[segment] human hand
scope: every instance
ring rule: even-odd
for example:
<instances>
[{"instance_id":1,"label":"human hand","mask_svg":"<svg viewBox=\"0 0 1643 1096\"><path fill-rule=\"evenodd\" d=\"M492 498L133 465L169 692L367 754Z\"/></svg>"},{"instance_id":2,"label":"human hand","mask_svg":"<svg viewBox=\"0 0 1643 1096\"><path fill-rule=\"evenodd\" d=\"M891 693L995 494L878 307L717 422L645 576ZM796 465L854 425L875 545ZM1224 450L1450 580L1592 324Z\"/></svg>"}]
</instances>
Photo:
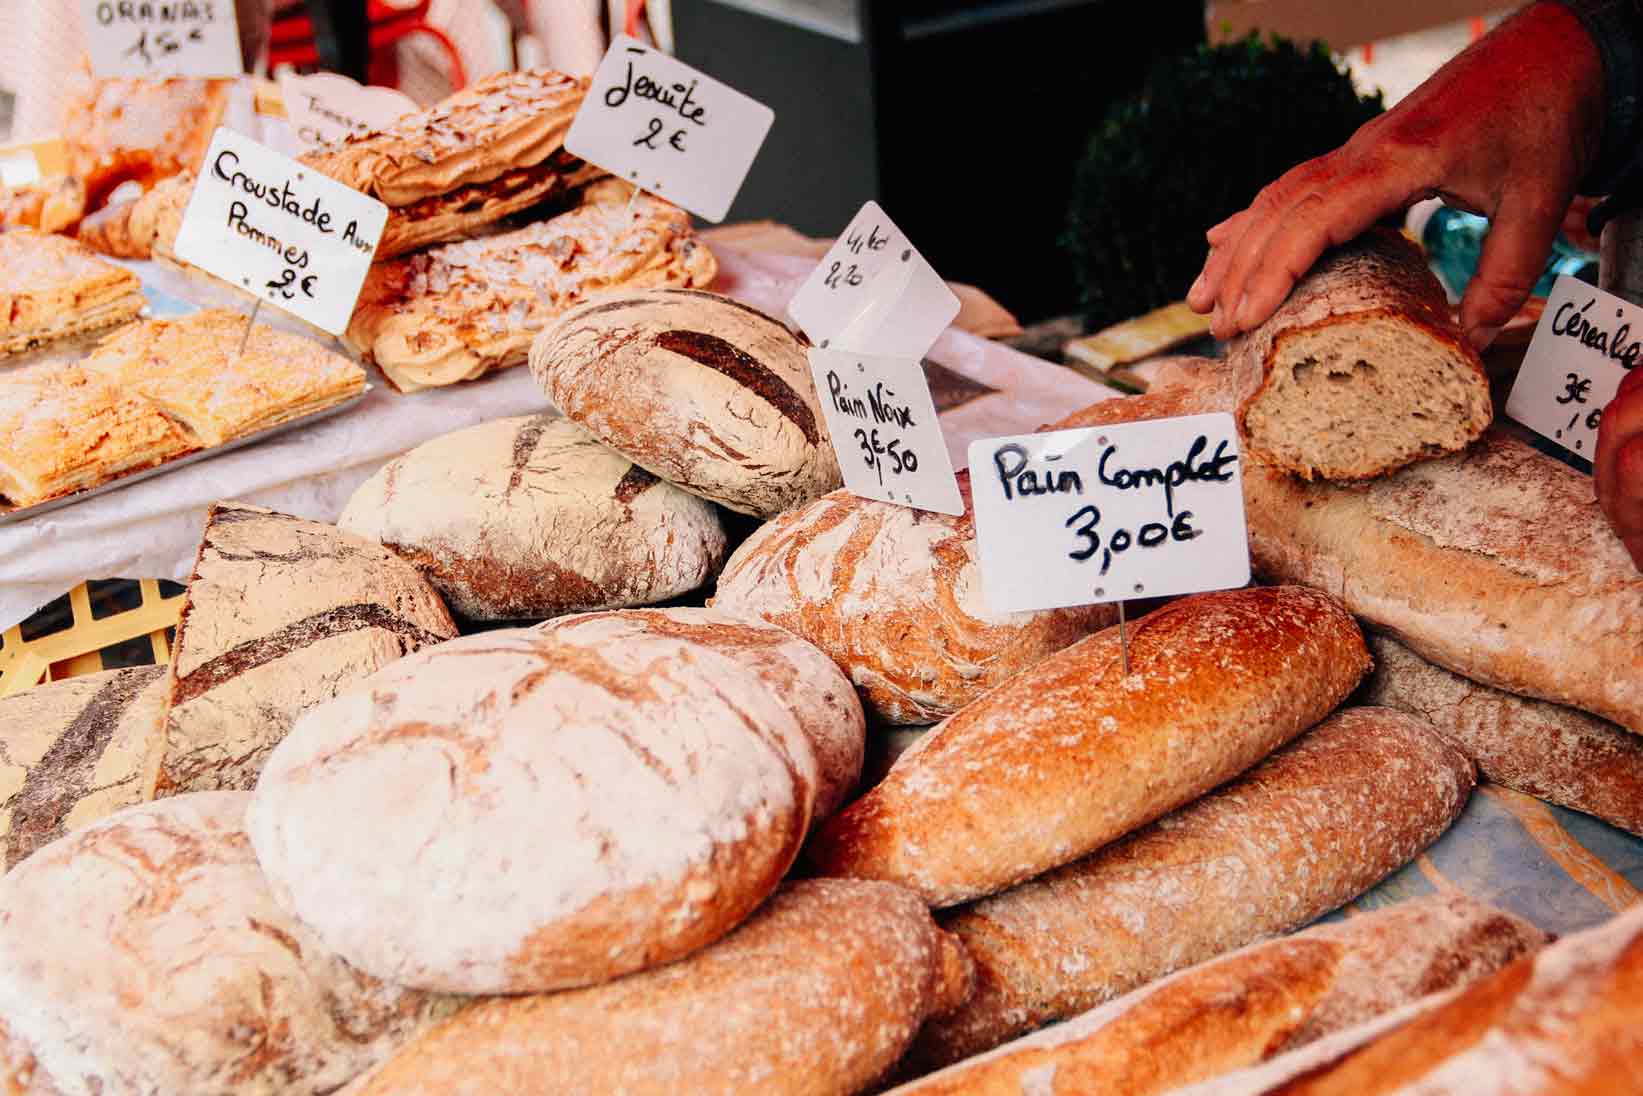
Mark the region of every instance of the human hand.
<instances>
[{"instance_id":1,"label":"human hand","mask_svg":"<svg viewBox=\"0 0 1643 1096\"><path fill-rule=\"evenodd\" d=\"M1351 240L1387 215L1431 195L1491 217L1492 228L1461 306L1461 325L1474 345L1486 346L1523 303L1539 276L1578 181L1599 150L1603 112L1604 76L1599 53L1576 18L1559 4L1539 3L1525 9L1447 64L1389 112L1363 126L1342 148L1298 166L1261 191L1250 206L1207 232L1211 252L1186 301L1196 312L1212 312L1212 332L1224 340L1264 322L1325 249Z\"/></svg>"},{"instance_id":2,"label":"human hand","mask_svg":"<svg viewBox=\"0 0 1643 1096\"><path fill-rule=\"evenodd\" d=\"M1615 397L1604 410L1600 423L1594 470L1599 505L1639 568L1643 571L1643 366L1632 370L1622 381Z\"/></svg>"}]
</instances>

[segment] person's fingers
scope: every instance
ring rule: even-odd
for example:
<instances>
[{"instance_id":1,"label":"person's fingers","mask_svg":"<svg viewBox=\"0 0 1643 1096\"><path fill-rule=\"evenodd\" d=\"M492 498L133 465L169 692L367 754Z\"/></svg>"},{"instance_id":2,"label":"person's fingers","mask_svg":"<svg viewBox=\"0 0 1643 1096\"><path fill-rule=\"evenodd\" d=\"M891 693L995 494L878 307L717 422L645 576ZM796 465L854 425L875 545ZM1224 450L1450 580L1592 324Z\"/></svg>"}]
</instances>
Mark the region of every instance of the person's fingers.
<instances>
[{"instance_id":1,"label":"person's fingers","mask_svg":"<svg viewBox=\"0 0 1643 1096\"><path fill-rule=\"evenodd\" d=\"M1603 410L1594 460L1594 479L1599 505L1614 523L1621 509L1622 493L1629 487L1620 468L1620 453L1630 444L1643 437L1643 369L1632 370L1623 380L1615 397ZM1629 486L1634 495L1643 495L1643 481L1633 480Z\"/></svg>"},{"instance_id":2,"label":"person's fingers","mask_svg":"<svg viewBox=\"0 0 1643 1096\"><path fill-rule=\"evenodd\" d=\"M1517 312L1544 271L1547 257L1566 207L1567 196L1520 189L1506 193L1494 213L1490 230L1485 237L1477 271L1467 288L1460 307L1460 324L1469 341L1480 350L1486 348Z\"/></svg>"},{"instance_id":3,"label":"person's fingers","mask_svg":"<svg viewBox=\"0 0 1643 1096\"><path fill-rule=\"evenodd\" d=\"M1210 230L1206 235L1210 248L1203 268L1188 292L1186 300L1190 308L1200 313L1209 312L1216 304L1220 283L1231 255L1231 249L1226 245L1228 240L1236 240L1236 233L1247 220L1250 212L1246 209L1228 218Z\"/></svg>"}]
</instances>

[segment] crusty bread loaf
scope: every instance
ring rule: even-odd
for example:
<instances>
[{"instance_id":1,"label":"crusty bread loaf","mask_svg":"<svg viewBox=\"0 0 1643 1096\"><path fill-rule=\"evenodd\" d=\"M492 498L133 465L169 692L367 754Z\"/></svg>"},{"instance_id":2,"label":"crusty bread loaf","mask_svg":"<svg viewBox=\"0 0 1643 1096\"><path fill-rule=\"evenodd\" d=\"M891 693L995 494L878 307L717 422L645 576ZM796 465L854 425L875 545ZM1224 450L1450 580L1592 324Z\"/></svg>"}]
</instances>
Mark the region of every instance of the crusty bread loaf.
<instances>
[{"instance_id":1,"label":"crusty bread loaf","mask_svg":"<svg viewBox=\"0 0 1643 1096\"><path fill-rule=\"evenodd\" d=\"M121 810L40 850L0 882L0 1091L40 1094L138 1093L241 1096L329 1093L368 1068L426 1023L453 1011L455 1002L378 983L330 955L308 928L282 911L270 895L242 827L247 792L188 794Z\"/></svg>"},{"instance_id":2,"label":"crusty bread loaf","mask_svg":"<svg viewBox=\"0 0 1643 1096\"><path fill-rule=\"evenodd\" d=\"M1643 1005L1643 905L1635 906L1601 926L1567 937L1452 996L1412 1005L1398 1015L1348 1030L1259 1066L1179 1090L1179 1096L1248 1096L1280 1092L1292 1096L1381 1096L1394 1093L1428 1096L1558 1096L1636 1093L1643 1084L1643 1027L1637 1020Z\"/></svg>"},{"instance_id":3,"label":"crusty bread loaf","mask_svg":"<svg viewBox=\"0 0 1643 1096\"><path fill-rule=\"evenodd\" d=\"M1251 1065L1385 1013L1423 995L1475 982L1545 944L1545 935L1525 921L1458 893L1414 900L1340 922L1319 925L1293 936L1257 943L1143 987L1054 1028L1033 1034L893 1091L904 1095L981 1094L988 1096L1077 1096L1098 1091L1148 1096Z\"/></svg>"},{"instance_id":4,"label":"crusty bread loaf","mask_svg":"<svg viewBox=\"0 0 1643 1096\"><path fill-rule=\"evenodd\" d=\"M1357 489L1325 483L1306 484L1275 470L1247 466L1243 478L1254 571L1265 581L1314 585L1335 595L1370 626L1394 635L1421 656L1468 678L1510 692L1576 707L1643 735L1643 673L1637 672L1643 643L1643 577L1595 503L1590 478L1510 437L1493 430L1462 454L1421 463ZM1232 409L1233 382L1227 369L1205 362L1175 371L1162 389L1137 398L1100 402L1053 425L1057 429Z\"/></svg>"},{"instance_id":5,"label":"crusty bread loaf","mask_svg":"<svg viewBox=\"0 0 1643 1096\"><path fill-rule=\"evenodd\" d=\"M459 639L391 665L352 691L307 714L268 760L247 825L276 893L336 951L368 972L406 985L468 993L536 992L591 984L679 958L724 935L771 893L793 862L810 822L823 772L814 743L820 729L855 740L854 765L859 773L863 717L847 682L820 652L780 629L700 609L614 611L561 618L536 629L491 632Z\"/></svg>"},{"instance_id":6,"label":"crusty bread loaf","mask_svg":"<svg viewBox=\"0 0 1643 1096\"><path fill-rule=\"evenodd\" d=\"M577 611L643 605L668 600L698 588L725 559L726 536L715 507L654 477L568 421L541 415L494 420L432 439L388 463L355 491L338 522L341 529L381 542L418 567L456 615L473 620L537 620Z\"/></svg>"},{"instance_id":7,"label":"crusty bread loaf","mask_svg":"<svg viewBox=\"0 0 1643 1096\"><path fill-rule=\"evenodd\" d=\"M559 994L483 1001L425 1034L347 1092L347 1096L485 1096L498 1093L553 1093L557 1096L627 1096L754 1092L794 1096L836 1096L859 1091L890 1068L924 1018L956 1003L968 989L968 963L957 943L936 928L917 896L893 885L845 880L813 880L788 884L731 936L683 961L593 988Z\"/></svg>"},{"instance_id":8,"label":"crusty bread loaf","mask_svg":"<svg viewBox=\"0 0 1643 1096\"><path fill-rule=\"evenodd\" d=\"M555 405L605 443L662 478L738 512L766 518L805 503L841 485L842 479L810 372L804 343L780 322L739 302L694 289L657 289L604 295L565 313L536 339L530 354L530 369Z\"/></svg>"},{"instance_id":9,"label":"crusty bread loaf","mask_svg":"<svg viewBox=\"0 0 1643 1096\"><path fill-rule=\"evenodd\" d=\"M6 870L66 833L142 800L145 786L145 770L160 738L166 688L164 667L146 666L73 677L0 698L0 841Z\"/></svg>"},{"instance_id":10,"label":"crusty bread loaf","mask_svg":"<svg viewBox=\"0 0 1643 1096\"><path fill-rule=\"evenodd\" d=\"M1573 708L1520 697L1466 679L1424 660L1389 636L1373 635L1368 640L1376 665L1360 695L1365 703L1389 706L1418 714L1474 761L1487 779L1564 807L1588 813L1635 834L1643 835L1643 739L1619 727Z\"/></svg>"},{"instance_id":11,"label":"crusty bread loaf","mask_svg":"<svg viewBox=\"0 0 1643 1096\"><path fill-rule=\"evenodd\" d=\"M819 830L810 856L823 874L885 879L909 886L938 907L994 893L1091 852L1236 776L1328 714L1357 684L1370 665L1364 642L1353 619L1327 595L1300 586L1216 592L1188 597L1157 610L1130 626L1130 674L1122 672L1117 628L1091 636L1014 676L927 734L895 764L884 781Z\"/></svg>"},{"instance_id":12,"label":"crusty bread loaf","mask_svg":"<svg viewBox=\"0 0 1643 1096\"><path fill-rule=\"evenodd\" d=\"M1239 374L1242 398L1237 416L1249 455L1309 479L1358 480L1381 475L1421 459L1460 450L1480 435L1493 419L1488 380L1478 356L1451 319L1445 294L1416 246L1394 230L1373 229L1356 240L1325 253L1268 321L1232 341L1228 356Z\"/></svg>"},{"instance_id":13,"label":"crusty bread loaf","mask_svg":"<svg viewBox=\"0 0 1643 1096\"><path fill-rule=\"evenodd\" d=\"M1462 811L1474 782L1473 765L1418 718L1386 708L1343 709L1250 772L1123 840L1046 876L956 912L943 923L964 941L977 965L977 991L963 1007L925 1027L911 1056L916 1067L944 1066L1053 1021L1070 1017L1170 973L1272 934L1291 931L1358 896L1436 839Z\"/></svg>"},{"instance_id":14,"label":"crusty bread loaf","mask_svg":"<svg viewBox=\"0 0 1643 1096\"><path fill-rule=\"evenodd\" d=\"M989 689L1055 651L1117 619L1111 604L1034 612L997 613L984 604L967 475L960 475L967 513L956 517L863 499L842 488L766 524L736 550L721 575L712 605L740 615L761 617L792 631L825 650L855 683L870 714L890 724L929 724L952 714Z\"/></svg>"},{"instance_id":15,"label":"crusty bread loaf","mask_svg":"<svg viewBox=\"0 0 1643 1096\"><path fill-rule=\"evenodd\" d=\"M154 774L152 794L253 787L267 754L302 712L409 651L456 636L455 625L437 595L416 570L381 545L329 526L238 503L220 503L211 507L173 645L163 754Z\"/></svg>"}]
</instances>

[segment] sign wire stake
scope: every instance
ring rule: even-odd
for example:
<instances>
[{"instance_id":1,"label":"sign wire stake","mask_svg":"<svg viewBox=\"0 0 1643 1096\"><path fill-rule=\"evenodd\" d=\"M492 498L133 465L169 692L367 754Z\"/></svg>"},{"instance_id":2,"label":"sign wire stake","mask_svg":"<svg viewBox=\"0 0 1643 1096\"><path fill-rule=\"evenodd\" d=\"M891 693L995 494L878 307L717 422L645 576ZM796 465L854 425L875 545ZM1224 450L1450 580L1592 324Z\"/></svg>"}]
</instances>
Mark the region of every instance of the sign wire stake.
<instances>
[{"instance_id":1,"label":"sign wire stake","mask_svg":"<svg viewBox=\"0 0 1643 1096\"><path fill-rule=\"evenodd\" d=\"M1126 621L1125 602L1121 599L1117 601L1118 615L1118 623L1121 645L1122 669L1123 674L1126 678L1130 673L1130 655Z\"/></svg>"},{"instance_id":2,"label":"sign wire stake","mask_svg":"<svg viewBox=\"0 0 1643 1096\"><path fill-rule=\"evenodd\" d=\"M633 191L627 204L625 212L630 215L634 215L636 204L643 190L636 182L633 185Z\"/></svg>"},{"instance_id":3,"label":"sign wire stake","mask_svg":"<svg viewBox=\"0 0 1643 1096\"><path fill-rule=\"evenodd\" d=\"M253 326L261 307L262 301L259 297L255 302L252 312L248 316L241 342L236 355L236 362L242 357L249 340Z\"/></svg>"}]
</instances>

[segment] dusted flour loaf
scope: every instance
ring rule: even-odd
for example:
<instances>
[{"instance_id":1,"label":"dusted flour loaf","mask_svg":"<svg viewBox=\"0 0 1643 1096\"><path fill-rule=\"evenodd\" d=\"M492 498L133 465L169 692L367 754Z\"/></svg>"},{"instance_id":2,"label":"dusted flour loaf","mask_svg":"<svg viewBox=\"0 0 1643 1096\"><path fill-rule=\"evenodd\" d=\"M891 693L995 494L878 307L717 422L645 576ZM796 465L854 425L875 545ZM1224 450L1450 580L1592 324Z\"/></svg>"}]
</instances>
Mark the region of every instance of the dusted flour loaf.
<instances>
[{"instance_id":1,"label":"dusted flour loaf","mask_svg":"<svg viewBox=\"0 0 1643 1096\"><path fill-rule=\"evenodd\" d=\"M992 1096L1076 1096L1099 1091L1149 1096L1250 1065L1386 1013L1424 995L1476 982L1546 943L1545 935L1525 921L1459 894L1412 900L1340 922L1316 926L1295 936L1258 943L1153 983L1054 1028L1024 1038L895 1090L898 1096L985 1094Z\"/></svg>"},{"instance_id":2,"label":"dusted flour loaf","mask_svg":"<svg viewBox=\"0 0 1643 1096\"><path fill-rule=\"evenodd\" d=\"M884 781L821 828L810 853L821 874L885 879L909 886L938 907L988 895L1075 860L1235 777L1324 717L1350 693L1370 666L1363 639L1352 618L1329 596L1300 586L1198 594L1158 609L1130 627L1130 674L1123 673L1117 628L1086 638L1012 677L928 733L893 766Z\"/></svg>"},{"instance_id":3,"label":"dusted flour loaf","mask_svg":"<svg viewBox=\"0 0 1643 1096\"><path fill-rule=\"evenodd\" d=\"M954 940L936 928L917 896L889 884L838 880L790 882L733 934L685 960L593 988L544 996L484 1000L430 1031L347 1092L347 1096L484 1096L496 1093L551 1093L568 1096L759 1092L789 1096L834 1096L863 1090L895 1062L923 1019L957 1003L968 989L968 962Z\"/></svg>"},{"instance_id":4,"label":"dusted flour loaf","mask_svg":"<svg viewBox=\"0 0 1643 1096\"><path fill-rule=\"evenodd\" d=\"M279 909L265 882L242 826L247 793L220 792L188 795L126 809L47 846L0 881L0 1092L33 1094L160 1093L196 1096L267 1096L329 1093L370 1067L428 1022L453 1012L455 1002L376 982L328 954L311 930Z\"/></svg>"},{"instance_id":5,"label":"dusted flour loaf","mask_svg":"<svg viewBox=\"0 0 1643 1096\"><path fill-rule=\"evenodd\" d=\"M155 794L253 787L269 750L283 738L299 714L410 651L456 636L455 626L437 595L416 570L384 547L333 527L234 502L212 506L173 645L163 756L153 777Z\"/></svg>"},{"instance_id":6,"label":"dusted flour loaf","mask_svg":"<svg viewBox=\"0 0 1643 1096\"><path fill-rule=\"evenodd\" d=\"M1417 246L1392 229L1373 229L1360 238L1326 253L1267 322L1234 340L1228 351L1243 390L1237 418L1251 456L1309 479L1358 480L1381 475L1421 459L1461 450L1487 428L1493 418L1488 381L1478 356L1451 320L1445 295Z\"/></svg>"},{"instance_id":7,"label":"dusted flour loaf","mask_svg":"<svg viewBox=\"0 0 1643 1096\"><path fill-rule=\"evenodd\" d=\"M858 772L862 716L847 683L819 652L772 625L739 621L707 610L622 610L567 617L540 627L466 637L397 663L304 718L273 754L259 784L248 825L262 863L282 900L339 953L369 972L402 984L470 993L538 992L595 983L679 958L722 937L772 892L796 857L825 776L814 744L819 728L854 737Z\"/></svg>"},{"instance_id":8,"label":"dusted flour loaf","mask_svg":"<svg viewBox=\"0 0 1643 1096\"><path fill-rule=\"evenodd\" d=\"M146 767L159 741L166 689L164 668L147 666L67 678L0 699L0 842L7 871L39 848L69 832L143 799Z\"/></svg>"},{"instance_id":9,"label":"dusted flour loaf","mask_svg":"<svg viewBox=\"0 0 1643 1096\"><path fill-rule=\"evenodd\" d=\"M1275 933L1291 931L1353 899L1414 857L1448 828L1464 807L1474 782L1473 765L1420 719L1386 708L1343 709L1239 779L1087 858L959 911L944 923L964 941L977 965L977 992L963 1008L925 1027L911 1057L925 1067L946 1065L1056 1020L1065 1019L1177 970Z\"/></svg>"},{"instance_id":10,"label":"dusted flour loaf","mask_svg":"<svg viewBox=\"0 0 1643 1096\"><path fill-rule=\"evenodd\" d=\"M799 635L826 651L856 684L869 713L890 724L927 724L949 716L1000 682L1117 618L1111 605L1004 614L990 610L983 601L967 475L959 476L967 513L956 517L868 500L841 489L768 522L735 551L721 576L711 604L738 615L762 617Z\"/></svg>"},{"instance_id":11,"label":"dusted flour loaf","mask_svg":"<svg viewBox=\"0 0 1643 1096\"><path fill-rule=\"evenodd\" d=\"M734 300L692 290L653 290L609 295L569 311L539 336L529 353L532 372L557 407L604 442L662 478L741 513L765 518L805 503L841 485L842 479L815 391L803 342L779 322Z\"/></svg>"},{"instance_id":12,"label":"dusted flour loaf","mask_svg":"<svg viewBox=\"0 0 1643 1096\"><path fill-rule=\"evenodd\" d=\"M639 468L568 421L544 415L496 420L435 438L388 463L354 493L338 522L342 529L381 542L419 568L457 616L475 620L541 619L577 611L651 604L689 593L715 573L725 557L726 535L715 507Z\"/></svg>"}]
</instances>

